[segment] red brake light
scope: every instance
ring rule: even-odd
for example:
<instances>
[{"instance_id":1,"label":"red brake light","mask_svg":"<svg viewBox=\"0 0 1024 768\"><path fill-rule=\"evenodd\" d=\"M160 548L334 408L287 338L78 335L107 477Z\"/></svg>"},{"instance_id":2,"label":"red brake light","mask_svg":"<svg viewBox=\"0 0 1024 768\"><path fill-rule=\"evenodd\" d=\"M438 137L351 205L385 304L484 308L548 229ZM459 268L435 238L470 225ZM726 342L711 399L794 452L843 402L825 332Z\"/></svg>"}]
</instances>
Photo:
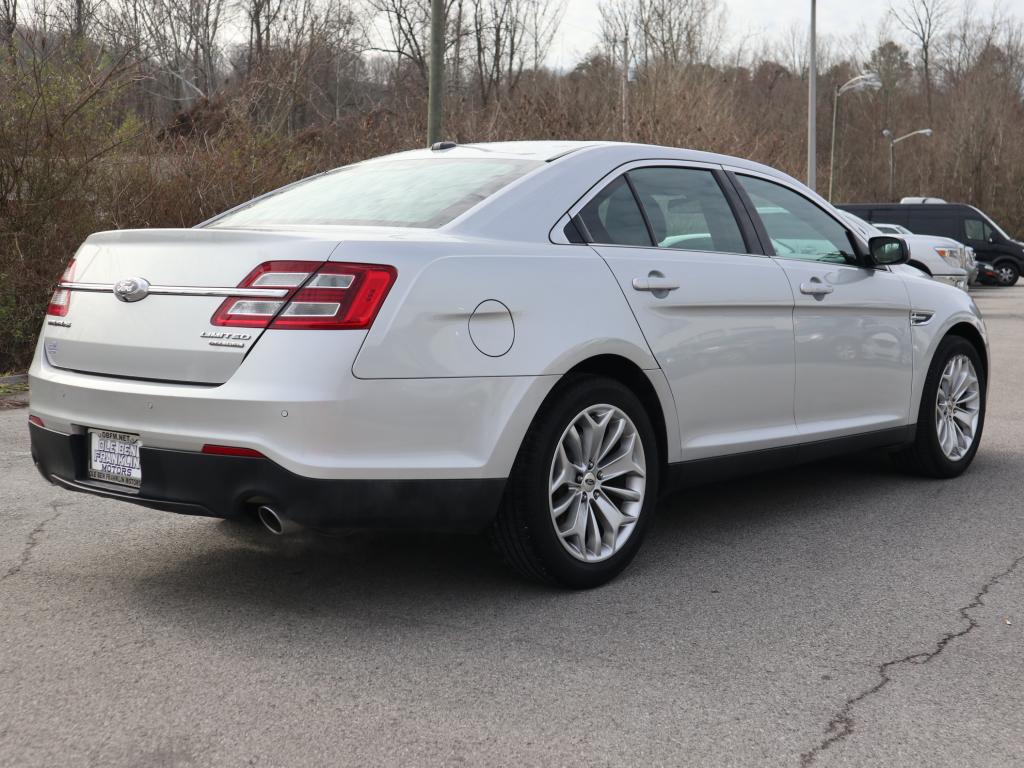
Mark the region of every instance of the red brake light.
<instances>
[{"instance_id":1,"label":"red brake light","mask_svg":"<svg viewBox=\"0 0 1024 768\"><path fill-rule=\"evenodd\" d=\"M39 416L35 415L31 415L27 418L29 423L40 427L45 427L43 420Z\"/></svg>"},{"instance_id":2,"label":"red brake light","mask_svg":"<svg viewBox=\"0 0 1024 768\"><path fill-rule=\"evenodd\" d=\"M271 328L312 329L367 329L372 324L397 275L397 271L392 266L342 263L327 263L310 282L293 296L284 310L271 324Z\"/></svg>"},{"instance_id":3,"label":"red brake light","mask_svg":"<svg viewBox=\"0 0 1024 768\"><path fill-rule=\"evenodd\" d=\"M321 268L318 262L298 262L277 261L261 264L240 283L239 288L287 289L288 293L283 298L229 297L221 304L211 321L214 325L261 328L296 329L365 329L370 327L397 276L397 270L392 266L348 263L326 263Z\"/></svg>"},{"instance_id":4,"label":"red brake light","mask_svg":"<svg viewBox=\"0 0 1024 768\"><path fill-rule=\"evenodd\" d=\"M202 453L206 454L242 457L251 457L264 458L263 454L253 449L241 447L210 444L205 444L202 448Z\"/></svg>"},{"instance_id":5,"label":"red brake light","mask_svg":"<svg viewBox=\"0 0 1024 768\"><path fill-rule=\"evenodd\" d=\"M59 317L63 317L67 315L70 303L71 293L69 290L61 288L58 286L53 293L48 305L46 314L52 316ZM59 283L72 282L74 272L75 262L73 258L62 274Z\"/></svg>"}]
</instances>

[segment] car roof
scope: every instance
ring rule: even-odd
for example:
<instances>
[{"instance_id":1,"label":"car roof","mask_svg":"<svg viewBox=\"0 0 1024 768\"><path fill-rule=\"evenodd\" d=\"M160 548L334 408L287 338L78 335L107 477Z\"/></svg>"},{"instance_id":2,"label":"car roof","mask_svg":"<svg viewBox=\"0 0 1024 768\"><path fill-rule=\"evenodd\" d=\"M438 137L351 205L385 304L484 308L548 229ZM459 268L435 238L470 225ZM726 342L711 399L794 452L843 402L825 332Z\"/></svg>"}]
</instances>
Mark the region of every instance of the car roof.
<instances>
[{"instance_id":1,"label":"car roof","mask_svg":"<svg viewBox=\"0 0 1024 768\"><path fill-rule=\"evenodd\" d=\"M852 211L875 210L883 210L904 211L908 210L923 211L939 211L957 209L977 210L970 205L962 203L844 203L836 206L840 208Z\"/></svg>"},{"instance_id":2,"label":"car roof","mask_svg":"<svg viewBox=\"0 0 1024 768\"><path fill-rule=\"evenodd\" d=\"M374 158L372 161L396 159L454 157L461 158L469 158L486 156L522 159L549 162L570 153L591 147L607 144L607 142L567 141L552 141L543 141L472 142L468 143L441 142L438 149L426 148L406 151Z\"/></svg>"},{"instance_id":3,"label":"car roof","mask_svg":"<svg viewBox=\"0 0 1024 768\"><path fill-rule=\"evenodd\" d=\"M634 160L670 160L700 162L718 165L726 165L750 170L794 182L801 183L775 168L738 157L714 153L695 149L636 143L605 141L560 141L539 141L478 142L458 144L438 149L424 148L383 156L367 162L414 158L445 157L468 158L486 156L527 159L545 162L553 162L570 155L586 152L591 159L598 160L597 156L616 159L618 163Z\"/></svg>"}]
</instances>

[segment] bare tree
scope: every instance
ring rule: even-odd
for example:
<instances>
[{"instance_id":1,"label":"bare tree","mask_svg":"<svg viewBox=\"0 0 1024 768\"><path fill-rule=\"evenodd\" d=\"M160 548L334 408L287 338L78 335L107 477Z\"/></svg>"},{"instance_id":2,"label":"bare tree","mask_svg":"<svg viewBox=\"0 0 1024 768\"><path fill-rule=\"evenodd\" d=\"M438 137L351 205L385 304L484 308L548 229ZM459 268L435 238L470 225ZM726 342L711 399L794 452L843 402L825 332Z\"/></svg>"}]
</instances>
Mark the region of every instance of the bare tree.
<instances>
[{"instance_id":1,"label":"bare tree","mask_svg":"<svg viewBox=\"0 0 1024 768\"><path fill-rule=\"evenodd\" d=\"M428 39L430 19L430 7L429 0L366 0L367 6L373 16L382 18L386 29L383 43L374 49L395 57L396 76L404 64L411 64L419 75L422 84L426 85L428 70Z\"/></svg>"},{"instance_id":2,"label":"bare tree","mask_svg":"<svg viewBox=\"0 0 1024 768\"><path fill-rule=\"evenodd\" d=\"M922 74L929 124L933 121L931 68L934 42L944 27L949 10L949 0L905 0L905 5L899 7L893 6L891 12L897 23L918 42L922 67Z\"/></svg>"},{"instance_id":3,"label":"bare tree","mask_svg":"<svg viewBox=\"0 0 1024 768\"><path fill-rule=\"evenodd\" d=\"M76 40L81 41L91 32L100 8L100 0L60 0L55 5L54 13L61 28L65 29Z\"/></svg>"},{"instance_id":4,"label":"bare tree","mask_svg":"<svg viewBox=\"0 0 1024 768\"><path fill-rule=\"evenodd\" d=\"M363 0L373 19L382 21L384 29L374 34L371 29L366 32L366 38L383 38L371 49L391 56L394 64L393 77L400 78L403 71L410 65L417 75L421 88L425 90L429 68L429 52L430 0ZM463 60L463 42L473 35L467 27L467 17L473 14L466 8L470 0L446 0L445 7L446 28L445 43L445 55L456 76L449 81L459 84Z\"/></svg>"},{"instance_id":5,"label":"bare tree","mask_svg":"<svg viewBox=\"0 0 1024 768\"><path fill-rule=\"evenodd\" d=\"M248 55L247 67L251 70L258 66L264 55L270 47L273 31L281 15L285 0L244 0L242 8L249 22Z\"/></svg>"},{"instance_id":6,"label":"bare tree","mask_svg":"<svg viewBox=\"0 0 1024 768\"><path fill-rule=\"evenodd\" d=\"M497 95L514 91L527 64L536 68L546 55L561 15L552 0L476 0L472 4L471 31L475 55L475 72L481 103L486 104Z\"/></svg>"},{"instance_id":7,"label":"bare tree","mask_svg":"<svg viewBox=\"0 0 1024 768\"><path fill-rule=\"evenodd\" d=\"M6 46L9 50L12 56L14 55L14 36L17 28L18 20L18 0L0 0L0 43Z\"/></svg>"}]
</instances>

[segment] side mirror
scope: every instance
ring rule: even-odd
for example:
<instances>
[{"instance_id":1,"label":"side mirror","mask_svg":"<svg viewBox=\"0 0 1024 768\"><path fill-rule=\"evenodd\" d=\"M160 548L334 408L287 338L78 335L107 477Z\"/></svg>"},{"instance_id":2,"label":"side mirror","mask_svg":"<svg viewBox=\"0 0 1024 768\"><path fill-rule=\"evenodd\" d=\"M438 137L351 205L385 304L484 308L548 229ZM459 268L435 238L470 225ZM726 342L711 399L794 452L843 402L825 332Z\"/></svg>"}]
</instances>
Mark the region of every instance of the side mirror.
<instances>
[{"instance_id":1,"label":"side mirror","mask_svg":"<svg viewBox=\"0 0 1024 768\"><path fill-rule=\"evenodd\" d=\"M904 240L900 238L891 236L876 236L869 239L869 251L868 258L871 265L876 266L882 266L906 263L909 259L909 250Z\"/></svg>"}]
</instances>

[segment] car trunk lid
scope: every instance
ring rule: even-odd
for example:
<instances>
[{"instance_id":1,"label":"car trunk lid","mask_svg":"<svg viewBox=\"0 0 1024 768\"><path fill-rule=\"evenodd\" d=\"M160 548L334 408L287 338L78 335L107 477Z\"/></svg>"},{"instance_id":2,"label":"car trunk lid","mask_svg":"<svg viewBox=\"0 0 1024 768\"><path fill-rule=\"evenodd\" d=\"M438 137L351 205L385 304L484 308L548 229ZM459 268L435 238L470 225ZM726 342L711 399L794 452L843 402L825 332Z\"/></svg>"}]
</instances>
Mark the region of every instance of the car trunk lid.
<instances>
[{"instance_id":1,"label":"car trunk lid","mask_svg":"<svg viewBox=\"0 0 1024 768\"><path fill-rule=\"evenodd\" d=\"M66 315L59 317L48 315L44 329L44 352L49 363L55 367L103 375L175 382L216 385L227 381L262 334L261 328L233 328L216 326L210 321L227 294L263 262L287 260L324 264L339 242L334 237L279 232L201 229L131 230L101 233L90 237L76 253L73 271L66 279L79 288L70 291ZM141 281L150 286L143 298L131 300ZM114 289L120 282L124 297L119 299Z\"/></svg>"}]
</instances>

